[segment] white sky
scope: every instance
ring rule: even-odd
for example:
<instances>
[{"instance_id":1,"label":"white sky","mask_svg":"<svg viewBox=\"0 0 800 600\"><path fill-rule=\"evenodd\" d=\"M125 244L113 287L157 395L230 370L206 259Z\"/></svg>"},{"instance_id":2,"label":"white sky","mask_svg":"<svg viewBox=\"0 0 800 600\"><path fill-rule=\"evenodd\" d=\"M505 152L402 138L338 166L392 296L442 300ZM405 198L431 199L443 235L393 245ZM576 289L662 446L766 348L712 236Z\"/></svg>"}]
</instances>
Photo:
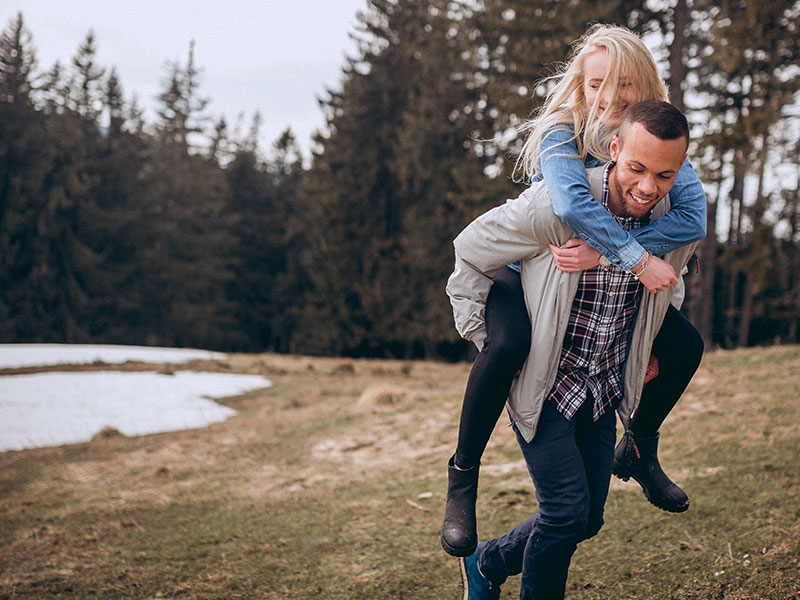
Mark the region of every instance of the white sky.
<instances>
[{"instance_id":1,"label":"white sky","mask_svg":"<svg viewBox=\"0 0 800 600\"><path fill-rule=\"evenodd\" d=\"M316 99L325 96L325 88L338 89L346 55L354 55L355 45L347 35L355 30L357 12L367 9L367 0L185 0L1 0L0 5L0 25L3 29L21 11L37 52L41 72L49 69L57 59L67 65L90 29L95 32L98 64L107 68L116 67L127 99L135 92L149 122L154 118L155 97L161 90L168 60L186 64L191 39L196 41L195 59L202 72L200 95L211 100L206 112L215 119L224 115L232 128L241 112L245 115L243 127L245 134L257 109L263 118L261 148L266 151L285 128L291 126L302 148L307 152L312 131L325 123Z\"/></svg>"},{"instance_id":2,"label":"white sky","mask_svg":"<svg viewBox=\"0 0 800 600\"><path fill-rule=\"evenodd\" d=\"M88 441L105 427L112 427L129 436L201 427L228 419L236 414L236 410L212 401L273 385L268 379L257 375L180 371L170 375L148 372L103 372L58 372L0 376L0 452ZM77 364L97 360L109 363L120 363L130 360L157 363L168 362L177 363L194 358L224 357L224 354L193 350L123 346L5 345L0 346L0 368L23 364L30 365Z\"/></svg>"}]
</instances>

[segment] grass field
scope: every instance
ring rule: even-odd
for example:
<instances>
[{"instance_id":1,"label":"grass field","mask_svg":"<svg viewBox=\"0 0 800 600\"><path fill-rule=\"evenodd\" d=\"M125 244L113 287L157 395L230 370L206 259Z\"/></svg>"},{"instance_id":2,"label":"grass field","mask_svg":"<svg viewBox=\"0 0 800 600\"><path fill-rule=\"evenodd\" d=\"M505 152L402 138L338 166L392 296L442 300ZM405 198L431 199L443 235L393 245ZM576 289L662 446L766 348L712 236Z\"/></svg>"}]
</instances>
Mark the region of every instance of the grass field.
<instances>
[{"instance_id":1,"label":"grass field","mask_svg":"<svg viewBox=\"0 0 800 600\"><path fill-rule=\"evenodd\" d=\"M204 429L131 438L109 433L83 445L0 453L0 598L373 599L457 599L460 591L457 563L440 549L438 537L446 486L446 462L454 448L460 403L469 365L426 362L362 361L267 355L231 355L228 360L194 364L195 368L267 375L274 387L223 402L239 410L239 416ZM693 501L688 513L666 514L647 504L637 485L613 480L602 532L577 549L566 593L569 599L800 599L800 346L707 353L694 381L662 430L661 455L665 470L683 485ZM504 415L496 429L483 463L479 502L479 534L484 538L501 534L536 510L533 489ZM502 598L517 598L519 579L514 577L505 584Z\"/></svg>"}]
</instances>

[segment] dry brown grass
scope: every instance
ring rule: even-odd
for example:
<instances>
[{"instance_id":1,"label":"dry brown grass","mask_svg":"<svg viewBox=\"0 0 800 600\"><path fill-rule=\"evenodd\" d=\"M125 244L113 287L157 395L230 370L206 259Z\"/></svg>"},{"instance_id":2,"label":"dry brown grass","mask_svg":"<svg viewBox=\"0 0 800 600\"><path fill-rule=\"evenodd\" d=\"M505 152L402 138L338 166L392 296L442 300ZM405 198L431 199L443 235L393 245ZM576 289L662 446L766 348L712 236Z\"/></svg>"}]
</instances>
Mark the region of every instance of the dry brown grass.
<instances>
[{"instance_id":1,"label":"dry brown grass","mask_svg":"<svg viewBox=\"0 0 800 600\"><path fill-rule=\"evenodd\" d=\"M227 400L240 415L203 429L131 438L108 431L85 444L0 453L0 598L431 598L458 598L458 567L437 545L446 481L445 465L455 443L458 412L469 366L424 362L350 360L269 355L232 355L225 361L196 361L192 369L261 374L273 380L274 387ZM667 515L648 506L635 484L613 481L604 532L578 550L570 580L570 598L787 598L800 591L800 462L799 347L709 353L687 394L666 425L662 445L663 463L693 497L692 509L683 515ZM501 419L483 463L479 509L481 536L497 535L536 509L531 485L511 432ZM80 366L74 370L153 369L152 365ZM502 598L517 597L517 582L506 584Z\"/></svg>"}]
</instances>

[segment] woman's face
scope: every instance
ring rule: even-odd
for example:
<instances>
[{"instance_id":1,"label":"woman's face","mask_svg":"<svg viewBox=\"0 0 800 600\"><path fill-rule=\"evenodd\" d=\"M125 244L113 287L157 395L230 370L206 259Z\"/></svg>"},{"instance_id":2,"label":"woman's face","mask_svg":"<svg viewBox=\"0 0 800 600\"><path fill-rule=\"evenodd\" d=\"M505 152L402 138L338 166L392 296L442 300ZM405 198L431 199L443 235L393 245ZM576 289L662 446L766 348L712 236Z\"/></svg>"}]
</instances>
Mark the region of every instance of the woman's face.
<instances>
[{"instance_id":1,"label":"woman's face","mask_svg":"<svg viewBox=\"0 0 800 600\"><path fill-rule=\"evenodd\" d=\"M600 89L607 76L611 66L607 49L598 47L584 55L583 62L583 92L589 109L597 100L597 116L605 116L605 123L608 128L615 128L620 125L628 109L639 100L630 77L620 77L616 90L608 84L601 93Z\"/></svg>"}]
</instances>

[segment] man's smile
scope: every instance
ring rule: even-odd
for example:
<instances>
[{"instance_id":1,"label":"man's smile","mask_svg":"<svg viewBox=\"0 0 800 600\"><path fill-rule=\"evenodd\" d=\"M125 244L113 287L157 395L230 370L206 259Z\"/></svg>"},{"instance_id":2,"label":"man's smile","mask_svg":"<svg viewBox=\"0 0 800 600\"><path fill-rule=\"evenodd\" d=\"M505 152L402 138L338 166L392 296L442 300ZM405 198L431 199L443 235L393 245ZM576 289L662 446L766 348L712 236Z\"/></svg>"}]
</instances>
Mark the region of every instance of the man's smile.
<instances>
[{"instance_id":1,"label":"man's smile","mask_svg":"<svg viewBox=\"0 0 800 600\"><path fill-rule=\"evenodd\" d=\"M644 196L638 196L632 192L629 192L629 196L633 202L640 205L645 206L651 203L658 198L652 197L648 198Z\"/></svg>"}]
</instances>

